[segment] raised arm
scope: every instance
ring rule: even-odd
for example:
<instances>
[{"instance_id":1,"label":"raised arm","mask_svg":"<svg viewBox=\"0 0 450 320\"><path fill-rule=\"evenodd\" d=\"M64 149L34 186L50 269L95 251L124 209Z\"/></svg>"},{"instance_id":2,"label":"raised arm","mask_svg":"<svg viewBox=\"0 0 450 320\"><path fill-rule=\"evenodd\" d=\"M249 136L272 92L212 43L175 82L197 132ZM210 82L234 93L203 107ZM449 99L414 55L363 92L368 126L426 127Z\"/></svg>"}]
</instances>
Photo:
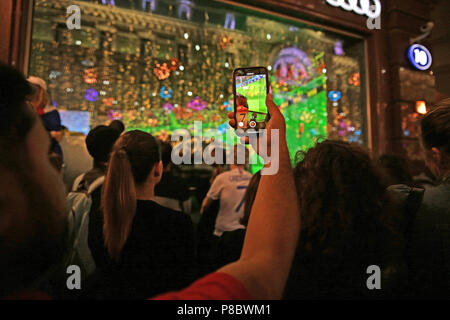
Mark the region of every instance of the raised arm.
<instances>
[{"instance_id":1,"label":"raised arm","mask_svg":"<svg viewBox=\"0 0 450 320\"><path fill-rule=\"evenodd\" d=\"M284 118L278 108L274 103L270 94L266 101L271 118L267 126L268 131L274 129L279 129L279 141L271 141L272 144L279 143L279 159L273 159L272 162L278 160L278 173L271 175L262 175L251 213L241 258L236 262L221 268L218 272L224 272L234 277L243 283L253 298L258 299L280 299L283 293L298 240L300 225L300 216L291 164L286 141L286 131ZM230 125L235 126L234 120L230 120Z\"/></svg>"},{"instance_id":2,"label":"raised arm","mask_svg":"<svg viewBox=\"0 0 450 320\"><path fill-rule=\"evenodd\" d=\"M239 260L222 268L215 273L200 279L183 291L169 293L155 298L164 300L171 299L191 300L202 299L244 299L250 297L254 299L281 299L294 255L298 239L300 227L300 218L294 181L289 155L285 138L286 132L284 119L277 107L273 102L270 95L266 101L271 118L267 125L268 130L279 129L279 141L270 141L279 145L279 159L274 158L271 154L272 163L265 166L278 165L279 171L273 175L262 175L255 200L253 205L242 253ZM230 126L235 126L234 114L230 112Z\"/></svg>"}]
</instances>

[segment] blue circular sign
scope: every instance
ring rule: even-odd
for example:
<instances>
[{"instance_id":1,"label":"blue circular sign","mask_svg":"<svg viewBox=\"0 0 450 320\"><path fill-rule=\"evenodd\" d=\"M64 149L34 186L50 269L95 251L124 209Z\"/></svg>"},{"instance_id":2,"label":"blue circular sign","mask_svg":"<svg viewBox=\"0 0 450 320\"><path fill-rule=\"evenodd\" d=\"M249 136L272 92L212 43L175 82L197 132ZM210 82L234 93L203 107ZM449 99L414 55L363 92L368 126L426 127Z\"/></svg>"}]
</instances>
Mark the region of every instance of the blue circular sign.
<instances>
[{"instance_id":1,"label":"blue circular sign","mask_svg":"<svg viewBox=\"0 0 450 320\"><path fill-rule=\"evenodd\" d=\"M415 45L410 46L408 50L408 56L411 63L416 69L424 71L429 69L432 63L432 56L430 52L427 48L423 46L418 44L413 44Z\"/></svg>"}]
</instances>

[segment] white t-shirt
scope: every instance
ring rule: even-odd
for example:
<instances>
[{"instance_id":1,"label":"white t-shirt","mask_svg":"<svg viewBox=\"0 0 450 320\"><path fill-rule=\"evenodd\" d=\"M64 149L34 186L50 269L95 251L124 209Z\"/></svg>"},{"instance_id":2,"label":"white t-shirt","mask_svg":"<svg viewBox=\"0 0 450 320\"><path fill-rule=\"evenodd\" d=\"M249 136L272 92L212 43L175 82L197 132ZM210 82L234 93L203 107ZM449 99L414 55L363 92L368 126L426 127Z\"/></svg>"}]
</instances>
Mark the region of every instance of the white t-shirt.
<instances>
[{"instance_id":1,"label":"white t-shirt","mask_svg":"<svg viewBox=\"0 0 450 320\"><path fill-rule=\"evenodd\" d=\"M207 194L208 197L214 200L220 200L220 205L218 215L216 221L214 235L221 236L224 231L232 231L238 229L244 229L245 227L238 222L243 217L244 209L244 196L252 175L252 174L242 169L237 168L223 173L217 176Z\"/></svg>"}]
</instances>

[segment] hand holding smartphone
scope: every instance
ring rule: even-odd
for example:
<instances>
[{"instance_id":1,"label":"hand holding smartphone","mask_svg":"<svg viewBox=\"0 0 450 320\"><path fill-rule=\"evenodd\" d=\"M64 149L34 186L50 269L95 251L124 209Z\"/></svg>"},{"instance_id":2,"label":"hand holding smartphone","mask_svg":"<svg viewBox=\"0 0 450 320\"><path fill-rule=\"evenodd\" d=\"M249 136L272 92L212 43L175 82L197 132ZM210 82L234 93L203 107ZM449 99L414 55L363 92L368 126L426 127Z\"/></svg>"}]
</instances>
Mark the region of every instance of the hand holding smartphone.
<instances>
[{"instance_id":1,"label":"hand holding smartphone","mask_svg":"<svg viewBox=\"0 0 450 320\"><path fill-rule=\"evenodd\" d=\"M234 105L234 111L236 123L236 133L239 135L254 133L258 133L266 127L269 116L266 104L266 98L269 91L269 85L268 72L265 67L249 67L247 68L238 68L233 71L233 83Z\"/></svg>"}]
</instances>

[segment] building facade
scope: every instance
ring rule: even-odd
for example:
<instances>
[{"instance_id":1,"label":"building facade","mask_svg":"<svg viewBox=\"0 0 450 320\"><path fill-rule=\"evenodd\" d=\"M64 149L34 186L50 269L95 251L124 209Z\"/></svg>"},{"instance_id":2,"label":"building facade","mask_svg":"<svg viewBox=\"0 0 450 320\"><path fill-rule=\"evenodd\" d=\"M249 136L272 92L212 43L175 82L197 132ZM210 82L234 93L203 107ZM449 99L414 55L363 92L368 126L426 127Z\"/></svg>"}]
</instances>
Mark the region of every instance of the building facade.
<instances>
[{"instance_id":1,"label":"building facade","mask_svg":"<svg viewBox=\"0 0 450 320\"><path fill-rule=\"evenodd\" d=\"M118 118L126 122L128 128L139 128L160 136L169 135L176 128L191 129L193 121L202 121L207 140L228 134L226 126L226 113L232 106L231 72L234 67L256 65L266 66L270 70L271 84L275 99L282 109L288 123L288 140L292 154L325 137L360 143L371 148L375 154L398 153L417 159L421 159L416 122L420 117L419 100L431 107L437 98L433 64L429 70L417 70L408 58L408 50L414 42L433 50L428 38L420 39L421 28L431 21L431 12L437 1L402 0L358 1L359 6L352 8L347 1L331 0L261 0L257 1L117 0L74 1L62 0L7 0L1 2L0 43L0 60L16 65L26 73L40 76L48 82L52 101L75 131L84 132L94 125ZM77 5L81 10L81 30L69 29L67 7ZM382 13L377 16L378 5Z\"/></svg>"}]
</instances>

